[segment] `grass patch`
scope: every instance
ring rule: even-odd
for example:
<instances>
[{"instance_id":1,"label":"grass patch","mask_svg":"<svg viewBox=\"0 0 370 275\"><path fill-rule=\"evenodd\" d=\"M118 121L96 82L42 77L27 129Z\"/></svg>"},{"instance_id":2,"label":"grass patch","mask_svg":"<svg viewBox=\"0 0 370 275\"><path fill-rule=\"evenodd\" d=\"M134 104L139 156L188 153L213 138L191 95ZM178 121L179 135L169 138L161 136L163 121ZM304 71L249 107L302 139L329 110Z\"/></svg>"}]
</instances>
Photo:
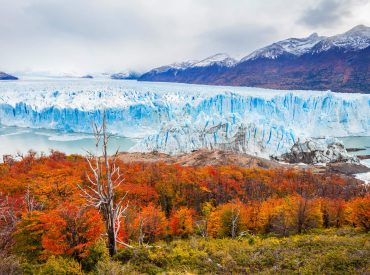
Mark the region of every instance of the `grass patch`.
<instances>
[{"instance_id":1,"label":"grass patch","mask_svg":"<svg viewBox=\"0 0 370 275\"><path fill-rule=\"evenodd\" d=\"M369 234L362 233L351 230L335 230L331 229L312 232L308 234L283 238L254 236L252 243L249 238L240 240L218 239L205 240L200 238L191 238L187 240L176 240L169 243L161 242L155 244L151 249L137 249L127 257L127 252L120 252L124 254L122 263L126 268L126 272L155 274L165 272L176 274L193 273L245 273L254 274L258 273L267 274L275 273L302 274L362 274L370 271L370 241ZM120 261L120 253L115 259Z\"/></svg>"}]
</instances>

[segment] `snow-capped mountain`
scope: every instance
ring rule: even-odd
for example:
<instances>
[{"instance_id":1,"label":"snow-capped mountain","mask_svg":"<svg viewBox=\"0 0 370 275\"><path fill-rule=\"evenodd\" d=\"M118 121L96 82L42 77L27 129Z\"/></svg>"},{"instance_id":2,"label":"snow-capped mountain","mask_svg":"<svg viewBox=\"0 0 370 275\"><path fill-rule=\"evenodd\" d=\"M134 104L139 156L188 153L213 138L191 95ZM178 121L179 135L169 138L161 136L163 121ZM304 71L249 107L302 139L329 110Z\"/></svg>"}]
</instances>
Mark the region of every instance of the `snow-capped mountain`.
<instances>
[{"instance_id":1,"label":"snow-capped mountain","mask_svg":"<svg viewBox=\"0 0 370 275\"><path fill-rule=\"evenodd\" d=\"M268 46L257 50L253 52L249 55L241 59L241 63L249 60L253 60L261 58L271 59L275 59L284 54L296 56L300 56L309 52L314 46L325 38L320 36L315 32L306 38L291 38L274 43Z\"/></svg>"},{"instance_id":2,"label":"snow-capped mountain","mask_svg":"<svg viewBox=\"0 0 370 275\"><path fill-rule=\"evenodd\" d=\"M18 78L16 77L3 72L0 72L0 80L17 80Z\"/></svg>"},{"instance_id":3,"label":"snow-capped mountain","mask_svg":"<svg viewBox=\"0 0 370 275\"><path fill-rule=\"evenodd\" d=\"M137 82L133 81L120 81L97 79L90 81L80 79L49 80L24 80L0 83L0 125L55 129L74 132L91 132L92 121L101 121L102 110L106 110L108 127L111 132L123 136L144 138L133 150L144 151L157 150L175 154L201 148L218 148L258 155L267 157L272 154L280 154L286 152L299 138L333 136L370 135L370 95L360 94L341 94L329 92L271 90L256 88Z\"/></svg>"},{"instance_id":4,"label":"snow-capped mountain","mask_svg":"<svg viewBox=\"0 0 370 275\"><path fill-rule=\"evenodd\" d=\"M314 53L318 53L330 50L334 48L341 49L345 51L359 51L364 49L370 46L370 27L369 27L363 25L359 25L342 34L337 35L323 39L313 47L312 47L311 51Z\"/></svg>"},{"instance_id":5,"label":"snow-capped mountain","mask_svg":"<svg viewBox=\"0 0 370 275\"><path fill-rule=\"evenodd\" d=\"M196 77L197 74L204 74L223 71L237 64L237 60L233 59L228 55L223 53L219 53L199 61L195 60L177 63L156 68L142 75L138 80L152 80L158 76L161 78L172 77L178 77L182 78L187 77ZM160 81L160 79L156 79Z\"/></svg>"},{"instance_id":6,"label":"snow-capped mountain","mask_svg":"<svg viewBox=\"0 0 370 275\"><path fill-rule=\"evenodd\" d=\"M192 60L190 61L180 62L172 63L172 64L159 67L152 70L151 72L160 73L162 73L166 72L170 70L183 70L192 67L192 65L199 61Z\"/></svg>"},{"instance_id":7,"label":"snow-capped mountain","mask_svg":"<svg viewBox=\"0 0 370 275\"><path fill-rule=\"evenodd\" d=\"M111 74L110 78L112 79L121 80L131 80L138 79L140 76L140 74L135 72L127 71L126 72L122 72Z\"/></svg>"},{"instance_id":8,"label":"snow-capped mountain","mask_svg":"<svg viewBox=\"0 0 370 275\"><path fill-rule=\"evenodd\" d=\"M169 70L184 70L197 67L201 67L214 66L214 65L222 67L230 67L234 66L237 62L238 61L232 58L228 55L224 53L219 53L204 59L200 61L194 60L187 61L183 62L175 63L153 69L154 72L160 73L165 72Z\"/></svg>"},{"instance_id":9,"label":"snow-capped mountain","mask_svg":"<svg viewBox=\"0 0 370 275\"><path fill-rule=\"evenodd\" d=\"M370 28L363 25L359 25L344 33L330 37L319 36L316 32L305 38L291 38L277 42L253 52L247 56L241 59L240 63L261 58L275 59L284 54L292 55L298 57L308 53L315 54L322 52L328 51L334 48L342 49L345 51L358 51L367 48L370 44Z\"/></svg>"},{"instance_id":10,"label":"snow-capped mountain","mask_svg":"<svg viewBox=\"0 0 370 275\"><path fill-rule=\"evenodd\" d=\"M229 60L227 55L216 55L218 62L209 62L212 57L204 61L180 63L175 66L167 66L152 70L142 76L139 80L146 81L157 81L239 86L249 86L284 89L332 90L338 92L353 92L370 93L370 27L359 25L344 33L330 37L320 36L315 33L305 38L291 38L277 42L257 50L248 55L237 62L232 59Z\"/></svg>"},{"instance_id":11,"label":"snow-capped mountain","mask_svg":"<svg viewBox=\"0 0 370 275\"><path fill-rule=\"evenodd\" d=\"M209 57L203 60L194 62L190 67L204 67L211 66L215 65L223 67L230 67L234 66L237 62L238 61L232 58L228 55L224 53L220 53Z\"/></svg>"}]
</instances>

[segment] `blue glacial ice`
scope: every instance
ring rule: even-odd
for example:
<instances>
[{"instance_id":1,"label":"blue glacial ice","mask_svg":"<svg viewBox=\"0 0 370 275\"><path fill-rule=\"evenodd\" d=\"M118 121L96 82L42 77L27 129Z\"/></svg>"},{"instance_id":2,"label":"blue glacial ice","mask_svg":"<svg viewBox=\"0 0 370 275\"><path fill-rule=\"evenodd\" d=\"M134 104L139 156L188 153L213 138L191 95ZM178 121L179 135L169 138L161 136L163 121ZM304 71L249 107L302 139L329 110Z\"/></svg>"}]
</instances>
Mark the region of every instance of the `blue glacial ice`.
<instances>
[{"instance_id":1,"label":"blue glacial ice","mask_svg":"<svg viewBox=\"0 0 370 275\"><path fill-rule=\"evenodd\" d=\"M0 125L55 129L71 132L92 132L92 121L101 121L102 110L106 110L109 130L113 133L128 137L137 137L143 139L132 149L138 151L147 151L156 150L174 154L186 152L200 148L223 149L263 156L285 153L298 138L370 135L370 95L360 94L342 94L318 91L288 91L241 87L207 86L170 83L149 83L130 81L70 79L47 80L28 80L0 83Z\"/></svg>"}]
</instances>

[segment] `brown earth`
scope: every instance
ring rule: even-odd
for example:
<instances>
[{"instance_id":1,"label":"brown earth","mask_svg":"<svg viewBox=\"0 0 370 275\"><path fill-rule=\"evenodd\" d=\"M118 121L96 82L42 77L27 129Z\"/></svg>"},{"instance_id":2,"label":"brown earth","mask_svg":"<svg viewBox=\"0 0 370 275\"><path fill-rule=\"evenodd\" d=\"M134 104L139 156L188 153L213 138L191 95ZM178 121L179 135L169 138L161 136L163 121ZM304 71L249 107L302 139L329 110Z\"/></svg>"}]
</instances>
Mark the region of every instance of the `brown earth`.
<instances>
[{"instance_id":1,"label":"brown earth","mask_svg":"<svg viewBox=\"0 0 370 275\"><path fill-rule=\"evenodd\" d=\"M357 157L362 160L366 159L370 159L370 155L358 155Z\"/></svg>"},{"instance_id":2,"label":"brown earth","mask_svg":"<svg viewBox=\"0 0 370 275\"><path fill-rule=\"evenodd\" d=\"M328 171L335 173L343 174L347 175L351 175L361 173L366 173L370 171L370 168L360 164L340 163L333 163L328 165Z\"/></svg>"},{"instance_id":3,"label":"brown earth","mask_svg":"<svg viewBox=\"0 0 370 275\"><path fill-rule=\"evenodd\" d=\"M200 149L187 154L175 155L170 155L158 152L141 153L137 152L131 153L123 152L119 154L119 159L125 162L155 162L159 161L169 164L177 164L185 166L213 166L232 165L250 168L262 168L266 169L277 168L291 168L307 170L311 169L315 173L333 173L345 176L351 176L352 174L369 172L370 168L362 165L346 163L333 163L325 166L315 165L306 165L282 163L274 160L270 160L245 154L238 154L233 152L218 150L212 150Z\"/></svg>"},{"instance_id":4,"label":"brown earth","mask_svg":"<svg viewBox=\"0 0 370 275\"><path fill-rule=\"evenodd\" d=\"M185 166L205 166L212 165L210 166L233 165L250 168L277 168L287 166L274 161L261 158L245 154L237 154L232 152L217 150L212 150L200 149L187 154L183 154L174 156L163 153L156 152L142 153L131 153L123 152L118 155L120 159L125 162L154 162L159 161L170 164L179 164Z\"/></svg>"}]
</instances>

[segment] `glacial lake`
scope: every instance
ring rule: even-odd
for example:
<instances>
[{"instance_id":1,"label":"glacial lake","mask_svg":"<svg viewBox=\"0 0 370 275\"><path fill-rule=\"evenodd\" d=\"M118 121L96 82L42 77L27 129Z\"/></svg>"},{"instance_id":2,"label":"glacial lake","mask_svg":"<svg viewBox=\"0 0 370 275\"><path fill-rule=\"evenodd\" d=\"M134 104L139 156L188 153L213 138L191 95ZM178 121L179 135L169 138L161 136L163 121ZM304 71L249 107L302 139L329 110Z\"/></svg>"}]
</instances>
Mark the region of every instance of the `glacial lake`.
<instances>
[{"instance_id":1,"label":"glacial lake","mask_svg":"<svg viewBox=\"0 0 370 275\"><path fill-rule=\"evenodd\" d=\"M2 160L2 156L8 154L15 155L18 153L25 154L31 149L39 153L43 153L48 154L52 150L57 150L69 154L80 154L85 155L86 151L95 152L95 141L93 135L80 133L68 133L60 132L55 130L37 129L14 127L8 127L0 126L0 163ZM118 148L121 151L127 151L138 142L138 140L116 136L112 136L110 140L109 154L114 154Z\"/></svg>"},{"instance_id":2,"label":"glacial lake","mask_svg":"<svg viewBox=\"0 0 370 275\"><path fill-rule=\"evenodd\" d=\"M93 135L81 133L67 133L54 130L11 127L0 126L0 161L2 161L2 156L6 154L16 155L18 152L24 154L28 152L31 149L39 153L43 153L48 154L52 150L56 150L61 151L67 154L86 154L86 151L94 152L95 148L94 139ZM370 136L353 136L351 137L341 137L337 139L342 141L346 148L363 148L364 150L352 152L349 154L356 155L366 155L370 154ZM111 155L118 149L121 151L127 151L139 141L138 139L127 138L118 136L113 136L110 141L109 152Z\"/></svg>"},{"instance_id":3,"label":"glacial lake","mask_svg":"<svg viewBox=\"0 0 370 275\"><path fill-rule=\"evenodd\" d=\"M342 137L338 138L339 140L343 142L344 146L347 148L355 148L362 149L364 150L349 152L352 155L370 155L370 136L354 136L352 137Z\"/></svg>"}]
</instances>

